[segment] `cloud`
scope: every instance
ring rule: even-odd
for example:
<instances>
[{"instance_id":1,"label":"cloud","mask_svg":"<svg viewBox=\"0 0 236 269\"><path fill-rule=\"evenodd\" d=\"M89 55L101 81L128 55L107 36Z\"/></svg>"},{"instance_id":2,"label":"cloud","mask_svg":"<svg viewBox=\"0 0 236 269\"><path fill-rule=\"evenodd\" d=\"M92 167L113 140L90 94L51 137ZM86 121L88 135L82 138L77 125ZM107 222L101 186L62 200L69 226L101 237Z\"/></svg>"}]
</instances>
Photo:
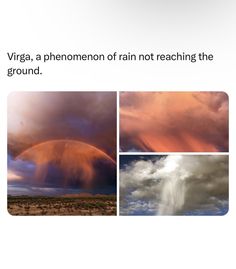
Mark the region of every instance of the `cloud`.
<instances>
[{"instance_id":1,"label":"cloud","mask_svg":"<svg viewBox=\"0 0 236 269\"><path fill-rule=\"evenodd\" d=\"M139 151L174 152L194 151L201 152L207 152L228 151L228 98L226 94L222 92L125 92L120 94L120 137L121 151L129 151L135 149Z\"/></svg>"},{"instance_id":2,"label":"cloud","mask_svg":"<svg viewBox=\"0 0 236 269\"><path fill-rule=\"evenodd\" d=\"M46 179L50 178L51 184L53 183L52 178L55 178L57 182L64 186L73 185L85 186L90 187L99 183L101 185L102 181L107 183L108 185L112 180L108 177L112 175L108 172L115 170L116 164L112 158L100 150L87 144L76 141L68 140L54 140L41 143L28 149L19 155L15 159L28 162L33 162L36 166L35 172L31 180L31 184L46 184ZM107 174L105 177L104 174L99 176L103 169L105 169Z\"/></svg>"},{"instance_id":3,"label":"cloud","mask_svg":"<svg viewBox=\"0 0 236 269\"><path fill-rule=\"evenodd\" d=\"M91 144L105 151L114 158L116 150L116 92L15 92L9 95L8 102L8 143L10 151L14 156L33 145L46 141L56 139L73 139L82 141L86 143Z\"/></svg>"},{"instance_id":4,"label":"cloud","mask_svg":"<svg viewBox=\"0 0 236 269\"><path fill-rule=\"evenodd\" d=\"M116 92L14 92L8 96L8 172L9 170L8 182L9 192L15 193L30 194L40 193L44 190L47 195L47 189L54 190L58 193L58 189L67 191L71 189L80 190L84 188L92 192L96 191L99 193L110 192L114 193L116 189Z\"/></svg>"},{"instance_id":5,"label":"cloud","mask_svg":"<svg viewBox=\"0 0 236 269\"><path fill-rule=\"evenodd\" d=\"M224 212L228 205L228 156L219 155L207 156L199 156L197 155L191 156L171 155L163 157L156 157L150 156L149 159L141 159L137 156L137 160L133 160L122 167L120 173L120 211L122 215L137 214L142 214L143 210L152 214L168 215L185 214L222 214L222 209Z\"/></svg>"},{"instance_id":6,"label":"cloud","mask_svg":"<svg viewBox=\"0 0 236 269\"><path fill-rule=\"evenodd\" d=\"M8 182L11 184L16 185L14 184L21 185L25 183L29 183L31 180L34 174L35 169L35 165L31 162L27 162L19 159L13 159L11 155L9 153L8 156Z\"/></svg>"},{"instance_id":7,"label":"cloud","mask_svg":"<svg viewBox=\"0 0 236 269\"><path fill-rule=\"evenodd\" d=\"M22 180L22 176L21 176L10 170L8 170L7 177L8 181L17 181Z\"/></svg>"}]
</instances>

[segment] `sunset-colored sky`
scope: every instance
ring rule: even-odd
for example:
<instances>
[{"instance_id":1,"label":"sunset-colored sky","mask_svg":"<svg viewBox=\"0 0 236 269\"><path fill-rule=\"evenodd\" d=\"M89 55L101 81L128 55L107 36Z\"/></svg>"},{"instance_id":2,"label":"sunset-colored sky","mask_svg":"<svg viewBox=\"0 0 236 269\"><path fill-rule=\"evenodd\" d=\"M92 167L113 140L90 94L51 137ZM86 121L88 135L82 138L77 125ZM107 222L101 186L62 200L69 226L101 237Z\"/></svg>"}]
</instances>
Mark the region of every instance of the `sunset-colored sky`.
<instances>
[{"instance_id":1,"label":"sunset-colored sky","mask_svg":"<svg viewBox=\"0 0 236 269\"><path fill-rule=\"evenodd\" d=\"M120 95L120 151L130 151L181 152L228 152L228 96L222 92L122 92Z\"/></svg>"},{"instance_id":2,"label":"sunset-colored sky","mask_svg":"<svg viewBox=\"0 0 236 269\"><path fill-rule=\"evenodd\" d=\"M14 195L55 195L84 192L99 193L116 193L116 92L15 92L10 95L8 99L8 193Z\"/></svg>"}]
</instances>

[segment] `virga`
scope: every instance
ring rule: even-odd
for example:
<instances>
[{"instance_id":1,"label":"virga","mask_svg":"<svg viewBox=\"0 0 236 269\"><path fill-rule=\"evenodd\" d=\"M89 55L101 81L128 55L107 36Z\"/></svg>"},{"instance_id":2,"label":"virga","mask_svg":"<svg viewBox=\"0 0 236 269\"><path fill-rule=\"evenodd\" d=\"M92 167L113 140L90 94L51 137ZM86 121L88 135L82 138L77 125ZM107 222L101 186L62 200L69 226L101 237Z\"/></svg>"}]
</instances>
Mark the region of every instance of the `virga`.
<instances>
[{"instance_id":1,"label":"virga","mask_svg":"<svg viewBox=\"0 0 236 269\"><path fill-rule=\"evenodd\" d=\"M24 54L26 53L20 54L18 54L15 52L11 53L7 53L9 60L12 61L12 60L15 61L19 61L23 63L27 61L32 61L30 54Z\"/></svg>"}]
</instances>

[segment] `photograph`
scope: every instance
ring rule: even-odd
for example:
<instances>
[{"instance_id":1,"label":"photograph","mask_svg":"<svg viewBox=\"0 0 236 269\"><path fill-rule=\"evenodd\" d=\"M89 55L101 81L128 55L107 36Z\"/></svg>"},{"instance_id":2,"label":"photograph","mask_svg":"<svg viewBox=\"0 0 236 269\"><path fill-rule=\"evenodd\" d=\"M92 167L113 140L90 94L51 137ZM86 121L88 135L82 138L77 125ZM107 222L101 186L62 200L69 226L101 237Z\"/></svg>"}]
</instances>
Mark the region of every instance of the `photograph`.
<instances>
[{"instance_id":1,"label":"photograph","mask_svg":"<svg viewBox=\"0 0 236 269\"><path fill-rule=\"evenodd\" d=\"M8 212L12 215L116 215L116 194L117 190L116 167L116 154L117 96L116 92L13 92L8 97L8 208Z\"/></svg>"},{"instance_id":2,"label":"photograph","mask_svg":"<svg viewBox=\"0 0 236 269\"><path fill-rule=\"evenodd\" d=\"M120 152L228 152L228 97L226 93L222 92L120 92Z\"/></svg>"},{"instance_id":3,"label":"photograph","mask_svg":"<svg viewBox=\"0 0 236 269\"><path fill-rule=\"evenodd\" d=\"M121 155L120 158L120 215L125 216L218 216L225 215L228 211L228 188L228 155Z\"/></svg>"}]
</instances>

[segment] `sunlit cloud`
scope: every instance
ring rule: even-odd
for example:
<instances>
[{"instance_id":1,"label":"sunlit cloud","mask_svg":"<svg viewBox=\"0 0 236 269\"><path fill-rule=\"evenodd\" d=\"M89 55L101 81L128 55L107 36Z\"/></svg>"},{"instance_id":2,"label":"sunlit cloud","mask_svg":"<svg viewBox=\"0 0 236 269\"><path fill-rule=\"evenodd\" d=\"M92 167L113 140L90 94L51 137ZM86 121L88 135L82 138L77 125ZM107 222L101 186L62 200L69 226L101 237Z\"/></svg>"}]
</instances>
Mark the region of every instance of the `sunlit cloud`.
<instances>
[{"instance_id":1,"label":"sunlit cloud","mask_svg":"<svg viewBox=\"0 0 236 269\"><path fill-rule=\"evenodd\" d=\"M120 151L145 151L168 152L228 152L228 98L226 94L221 92L125 92L120 94Z\"/></svg>"},{"instance_id":2,"label":"sunlit cloud","mask_svg":"<svg viewBox=\"0 0 236 269\"><path fill-rule=\"evenodd\" d=\"M9 174L8 179L9 191L13 193L34 194L51 193L55 193L70 192L74 189L81 192L84 189L89 192L110 192L114 193L116 189L116 92L14 92L8 96L8 166Z\"/></svg>"},{"instance_id":3,"label":"sunlit cloud","mask_svg":"<svg viewBox=\"0 0 236 269\"><path fill-rule=\"evenodd\" d=\"M120 185L120 211L122 215L205 215L221 215L227 212L228 208L228 156L219 155L205 156L194 155L192 156L180 155L158 156L144 156L144 159L137 156L125 156L121 156Z\"/></svg>"},{"instance_id":4,"label":"sunlit cloud","mask_svg":"<svg viewBox=\"0 0 236 269\"><path fill-rule=\"evenodd\" d=\"M8 170L7 177L8 181L18 181L22 179L23 179L23 177L17 174L10 170Z\"/></svg>"}]
</instances>

